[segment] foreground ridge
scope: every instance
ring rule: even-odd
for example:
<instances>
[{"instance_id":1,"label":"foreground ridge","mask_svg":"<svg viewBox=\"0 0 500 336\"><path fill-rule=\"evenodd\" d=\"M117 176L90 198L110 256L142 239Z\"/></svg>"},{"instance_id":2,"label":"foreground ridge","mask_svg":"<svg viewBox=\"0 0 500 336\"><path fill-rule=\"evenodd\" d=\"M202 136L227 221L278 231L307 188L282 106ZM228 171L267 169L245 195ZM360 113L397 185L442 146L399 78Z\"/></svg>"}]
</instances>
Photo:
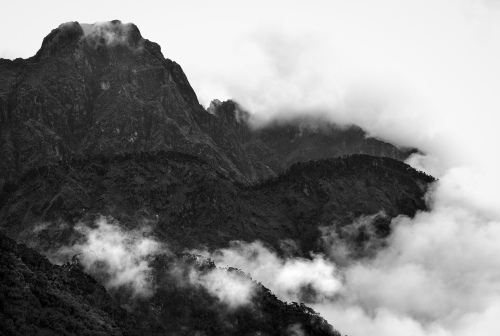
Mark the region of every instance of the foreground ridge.
<instances>
[{"instance_id":1,"label":"foreground ridge","mask_svg":"<svg viewBox=\"0 0 500 336\"><path fill-rule=\"evenodd\" d=\"M186 254L181 255L159 256L153 261L156 292L152 298L124 298L123 292L128 292L127 288L110 291L111 295L92 277L82 272L76 264L53 265L45 258L30 248L17 244L11 239L0 233L0 273L2 280L0 291L0 331L5 335L37 335L41 333L64 335L74 334L83 335L157 335L175 334L188 335L199 332L209 335L221 335L248 334L259 332L269 335L287 335L290 326L298 325L309 334L331 336L341 336L329 324L310 308L297 303L286 304L277 299L268 289L254 282L257 289L252 305L230 310L202 288L182 285L179 279L169 276L169 268L182 266L186 270L195 268L206 273L217 268L209 261L201 261L197 256ZM247 275L236 269L230 268L222 271L247 281L253 281ZM118 305L120 301L129 307L129 312ZM254 312L258 306L259 313Z\"/></svg>"}]
</instances>

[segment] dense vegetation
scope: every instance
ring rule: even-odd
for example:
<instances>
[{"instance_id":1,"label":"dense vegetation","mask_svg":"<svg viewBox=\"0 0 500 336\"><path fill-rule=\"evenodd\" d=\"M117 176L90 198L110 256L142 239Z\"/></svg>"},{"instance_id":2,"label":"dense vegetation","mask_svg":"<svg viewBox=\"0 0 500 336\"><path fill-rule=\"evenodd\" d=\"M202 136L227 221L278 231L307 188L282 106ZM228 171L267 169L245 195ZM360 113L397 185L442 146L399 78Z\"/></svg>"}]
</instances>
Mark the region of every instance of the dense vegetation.
<instances>
[{"instance_id":1,"label":"dense vegetation","mask_svg":"<svg viewBox=\"0 0 500 336\"><path fill-rule=\"evenodd\" d=\"M101 215L113 217L126 227L132 228L151 223L159 239L179 248L197 248L204 245L210 248L226 247L230 240L253 241L259 239L278 250L280 239L294 239L300 247L299 254L307 255L309 251L321 251L319 227L334 227L340 233L343 227L350 224L360 216L385 212L384 216L375 223L378 238L385 237L390 231L390 219L400 214L413 216L416 211L425 209L424 194L432 178L396 160L361 155L295 164L284 174L256 185L242 185L232 181L205 162L193 156L181 153L160 151L156 153L130 153L108 157L102 155L73 158L58 164L29 170L18 182L6 185L0 197L0 218L4 230L14 237L42 250L64 245L76 239L73 227L77 222L91 222ZM359 232L363 239L352 233L346 240L368 240L364 232ZM34 230L41 223L52 223L41 230ZM358 252L362 254L363 245Z\"/></svg>"},{"instance_id":2,"label":"dense vegetation","mask_svg":"<svg viewBox=\"0 0 500 336\"><path fill-rule=\"evenodd\" d=\"M110 297L102 286L90 276L74 267L53 265L46 259L33 250L23 245L18 245L11 239L0 233L0 332L4 335L90 335L132 335L145 331L138 323L139 320L133 318Z\"/></svg>"}]
</instances>

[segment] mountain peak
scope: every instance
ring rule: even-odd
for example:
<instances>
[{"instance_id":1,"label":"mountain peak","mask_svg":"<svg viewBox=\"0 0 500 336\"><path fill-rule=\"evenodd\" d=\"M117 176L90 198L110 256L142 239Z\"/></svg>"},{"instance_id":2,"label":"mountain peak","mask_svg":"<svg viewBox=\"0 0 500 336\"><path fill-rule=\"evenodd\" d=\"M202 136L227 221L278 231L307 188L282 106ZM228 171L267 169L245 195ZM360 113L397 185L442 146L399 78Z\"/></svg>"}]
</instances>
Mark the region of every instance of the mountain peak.
<instances>
[{"instance_id":1,"label":"mountain peak","mask_svg":"<svg viewBox=\"0 0 500 336\"><path fill-rule=\"evenodd\" d=\"M98 22L91 24L72 22L67 22L60 25L45 37L41 47L35 56L35 61L39 61L62 53L68 49L73 50L82 41L86 41L89 46L95 49L106 47L110 47L125 46L133 49L142 47L144 40L137 26L132 23L123 23L119 20L111 20L113 21Z\"/></svg>"},{"instance_id":2,"label":"mountain peak","mask_svg":"<svg viewBox=\"0 0 500 336\"><path fill-rule=\"evenodd\" d=\"M246 111L236 102L230 99L222 102L217 99L213 99L206 111L217 117L222 121L228 124L246 123L250 118L250 114Z\"/></svg>"}]
</instances>

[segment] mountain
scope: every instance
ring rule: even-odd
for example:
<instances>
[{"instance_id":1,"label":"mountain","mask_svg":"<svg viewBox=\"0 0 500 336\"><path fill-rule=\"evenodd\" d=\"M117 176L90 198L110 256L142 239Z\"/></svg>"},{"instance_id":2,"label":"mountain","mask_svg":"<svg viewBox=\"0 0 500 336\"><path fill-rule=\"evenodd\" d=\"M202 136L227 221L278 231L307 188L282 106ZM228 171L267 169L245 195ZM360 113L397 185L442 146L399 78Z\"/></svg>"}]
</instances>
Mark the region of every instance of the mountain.
<instances>
[{"instance_id":1,"label":"mountain","mask_svg":"<svg viewBox=\"0 0 500 336\"><path fill-rule=\"evenodd\" d=\"M342 129L334 125L320 126L324 121L304 118L283 123L277 122L256 129L251 122L251 115L233 101L221 102L214 100L207 111L201 106L181 67L176 63L163 57L159 45L143 38L137 26L116 21L91 25L70 22L57 27L45 38L39 51L30 59L0 60L0 150L3 159L0 163L0 182L18 178L22 173L34 167L46 165L76 155L112 154L145 151L172 150L199 156L230 178L245 183L251 183L278 175L295 162L360 153L404 160L411 152L366 136L362 130L356 127Z\"/></svg>"},{"instance_id":2,"label":"mountain","mask_svg":"<svg viewBox=\"0 0 500 336\"><path fill-rule=\"evenodd\" d=\"M373 255L384 246L391 231L391 220L399 215L411 216L426 209L424 195L435 179L402 163L416 149L402 149L369 136L357 126L341 127L316 117L295 117L257 125L253 116L235 101L213 101L207 109L201 106L180 65L163 57L159 45L142 37L137 26L114 21L90 25L73 22L63 24L47 35L36 55L28 59L0 60L0 278L0 333L7 335L99 334L108 335L340 335L323 318L302 303L313 302L315 290L305 286L299 296L301 303L284 303L269 290L238 269L220 268L194 251L216 251L240 243L259 242L279 257L311 259L313 255L325 255L339 267ZM95 231L104 248L100 253L83 248ZM133 261L116 271L103 256L110 251L115 261ZM112 223L113 231L99 232L102 221ZM118 282L115 272L127 273Z\"/></svg>"}]
</instances>

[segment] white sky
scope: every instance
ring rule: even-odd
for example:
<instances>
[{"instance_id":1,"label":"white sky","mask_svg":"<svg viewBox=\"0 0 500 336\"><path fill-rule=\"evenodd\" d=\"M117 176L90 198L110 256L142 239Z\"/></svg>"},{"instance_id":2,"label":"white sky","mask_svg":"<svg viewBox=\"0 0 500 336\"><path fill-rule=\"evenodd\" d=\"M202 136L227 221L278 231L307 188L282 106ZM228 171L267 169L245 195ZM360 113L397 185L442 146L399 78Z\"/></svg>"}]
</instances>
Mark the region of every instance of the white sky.
<instances>
[{"instance_id":1,"label":"white sky","mask_svg":"<svg viewBox=\"0 0 500 336\"><path fill-rule=\"evenodd\" d=\"M0 17L0 58L30 57L36 53L44 37L61 23L69 21L88 23L118 19L136 24L144 37L159 44L165 57L180 63L204 106L212 99L234 99L262 118L290 113L322 113L341 123L355 123L377 136L401 145L416 146L431 154L422 167L442 178L432 197L434 205L433 211L418 216L412 221L403 220L391 238L389 247L364 269L351 269L352 274L371 271L378 277L367 277L368 284L350 283L353 294L368 293L379 309L375 319L361 313L363 297L346 308L332 307L322 310L344 334L403 335L449 335L466 334L489 335L500 327L494 318L500 309L500 276L495 270L500 269L500 200L500 28L500 0L430 0L190 1L89 1L79 2L57 1L3 1ZM412 302L431 288L448 304L435 316L437 323L425 326L415 314L422 302ZM419 268L421 283L405 271L398 279L414 281L404 293L404 286L390 296L376 288L386 289L395 274L411 265ZM426 243L410 249L417 236ZM459 316L452 308L457 303L465 313ZM478 278L485 279L484 286L474 284Z\"/></svg>"}]
</instances>

